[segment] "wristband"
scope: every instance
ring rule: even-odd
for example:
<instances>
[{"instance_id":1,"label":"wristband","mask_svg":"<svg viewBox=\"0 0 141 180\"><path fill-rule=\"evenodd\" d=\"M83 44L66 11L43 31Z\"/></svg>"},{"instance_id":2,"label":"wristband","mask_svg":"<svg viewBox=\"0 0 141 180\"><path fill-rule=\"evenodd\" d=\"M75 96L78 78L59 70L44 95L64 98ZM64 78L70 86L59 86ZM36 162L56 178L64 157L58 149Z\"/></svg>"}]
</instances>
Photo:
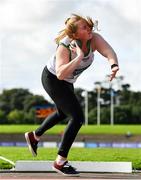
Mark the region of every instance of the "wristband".
<instances>
[{"instance_id":1,"label":"wristband","mask_svg":"<svg viewBox=\"0 0 141 180\"><path fill-rule=\"evenodd\" d=\"M118 64L112 64L111 67L111 69L118 66Z\"/></svg>"}]
</instances>

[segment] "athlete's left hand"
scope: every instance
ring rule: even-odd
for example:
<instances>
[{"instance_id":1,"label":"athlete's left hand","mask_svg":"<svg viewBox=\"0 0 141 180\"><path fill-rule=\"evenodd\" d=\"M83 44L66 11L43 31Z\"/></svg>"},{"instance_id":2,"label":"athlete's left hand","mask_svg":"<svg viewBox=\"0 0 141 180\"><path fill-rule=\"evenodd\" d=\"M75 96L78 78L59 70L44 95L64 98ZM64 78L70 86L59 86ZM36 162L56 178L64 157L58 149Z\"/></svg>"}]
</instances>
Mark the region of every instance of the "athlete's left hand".
<instances>
[{"instance_id":1,"label":"athlete's left hand","mask_svg":"<svg viewBox=\"0 0 141 180\"><path fill-rule=\"evenodd\" d=\"M110 70L112 71L109 77L109 81L111 81L115 78L116 74L119 69L119 67L117 66L115 67L114 67Z\"/></svg>"}]
</instances>

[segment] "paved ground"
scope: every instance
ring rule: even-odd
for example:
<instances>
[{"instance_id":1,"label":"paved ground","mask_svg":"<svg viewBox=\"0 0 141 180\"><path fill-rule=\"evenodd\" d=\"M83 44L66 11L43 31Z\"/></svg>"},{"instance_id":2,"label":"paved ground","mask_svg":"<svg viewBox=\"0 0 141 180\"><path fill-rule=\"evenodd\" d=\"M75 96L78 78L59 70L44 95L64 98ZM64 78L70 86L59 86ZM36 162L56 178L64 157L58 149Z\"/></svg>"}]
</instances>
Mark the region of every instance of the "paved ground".
<instances>
[{"instance_id":1,"label":"paved ground","mask_svg":"<svg viewBox=\"0 0 141 180\"><path fill-rule=\"evenodd\" d=\"M27 172L29 173L21 172L12 172L0 171L0 179L13 180L13 179L28 180L35 180L33 179L39 180L44 179L51 180L71 179L76 180L80 179L91 180L100 180L110 179L108 180L117 179L121 179L119 180L128 179L132 179L132 180L136 179L141 180L141 173L130 173L132 174L124 173L82 173L81 172L80 177L65 177L60 175L56 173L38 172Z\"/></svg>"}]
</instances>

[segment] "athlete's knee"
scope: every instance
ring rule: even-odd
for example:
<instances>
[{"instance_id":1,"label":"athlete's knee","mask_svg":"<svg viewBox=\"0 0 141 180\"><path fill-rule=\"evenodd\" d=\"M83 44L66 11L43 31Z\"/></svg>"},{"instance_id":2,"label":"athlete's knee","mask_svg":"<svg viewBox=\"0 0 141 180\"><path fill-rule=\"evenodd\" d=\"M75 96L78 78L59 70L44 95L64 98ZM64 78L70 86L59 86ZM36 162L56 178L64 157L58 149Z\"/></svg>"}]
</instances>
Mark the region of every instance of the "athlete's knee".
<instances>
[{"instance_id":1,"label":"athlete's knee","mask_svg":"<svg viewBox=\"0 0 141 180\"><path fill-rule=\"evenodd\" d=\"M79 122L80 126L82 126L85 121L85 119L81 119Z\"/></svg>"},{"instance_id":2,"label":"athlete's knee","mask_svg":"<svg viewBox=\"0 0 141 180\"><path fill-rule=\"evenodd\" d=\"M75 122L75 124L81 127L83 124L85 120L84 115L83 113L79 113L78 115L73 118L73 119Z\"/></svg>"},{"instance_id":3,"label":"athlete's knee","mask_svg":"<svg viewBox=\"0 0 141 180\"><path fill-rule=\"evenodd\" d=\"M63 112L58 110L57 113L58 118L62 120L66 119L67 115L63 113Z\"/></svg>"}]
</instances>

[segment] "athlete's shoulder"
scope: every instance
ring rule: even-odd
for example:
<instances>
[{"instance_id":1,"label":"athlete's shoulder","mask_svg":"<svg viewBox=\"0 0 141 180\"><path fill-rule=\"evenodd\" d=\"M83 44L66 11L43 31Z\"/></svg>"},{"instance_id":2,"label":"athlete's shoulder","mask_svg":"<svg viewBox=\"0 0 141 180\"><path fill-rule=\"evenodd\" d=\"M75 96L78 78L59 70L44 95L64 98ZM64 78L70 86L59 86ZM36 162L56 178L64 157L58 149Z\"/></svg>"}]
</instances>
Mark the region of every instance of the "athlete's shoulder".
<instances>
[{"instance_id":1,"label":"athlete's shoulder","mask_svg":"<svg viewBox=\"0 0 141 180\"><path fill-rule=\"evenodd\" d=\"M71 41L71 39L67 36L65 37L64 38L60 40L59 44L62 44L68 47L70 45Z\"/></svg>"},{"instance_id":2,"label":"athlete's shoulder","mask_svg":"<svg viewBox=\"0 0 141 180\"><path fill-rule=\"evenodd\" d=\"M96 45L97 39L99 36L99 34L94 32L93 31L93 35L91 41L91 46L94 52L96 49Z\"/></svg>"},{"instance_id":3,"label":"athlete's shoulder","mask_svg":"<svg viewBox=\"0 0 141 180\"><path fill-rule=\"evenodd\" d=\"M91 42L93 50L95 51L96 49L97 44L98 44L103 41L104 41L104 39L99 33L93 32L93 36Z\"/></svg>"},{"instance_id":4,"label":"athlete's shoulder","mask_svg":"<svg viewBox=\"0 0 141 180\"><path fill-rule=\"evenodd\" d=\"M93 32L93 35L92 40L96 40L98 38L102 38L102 37L99 33Z\"/></svg>"}]
</instances>

